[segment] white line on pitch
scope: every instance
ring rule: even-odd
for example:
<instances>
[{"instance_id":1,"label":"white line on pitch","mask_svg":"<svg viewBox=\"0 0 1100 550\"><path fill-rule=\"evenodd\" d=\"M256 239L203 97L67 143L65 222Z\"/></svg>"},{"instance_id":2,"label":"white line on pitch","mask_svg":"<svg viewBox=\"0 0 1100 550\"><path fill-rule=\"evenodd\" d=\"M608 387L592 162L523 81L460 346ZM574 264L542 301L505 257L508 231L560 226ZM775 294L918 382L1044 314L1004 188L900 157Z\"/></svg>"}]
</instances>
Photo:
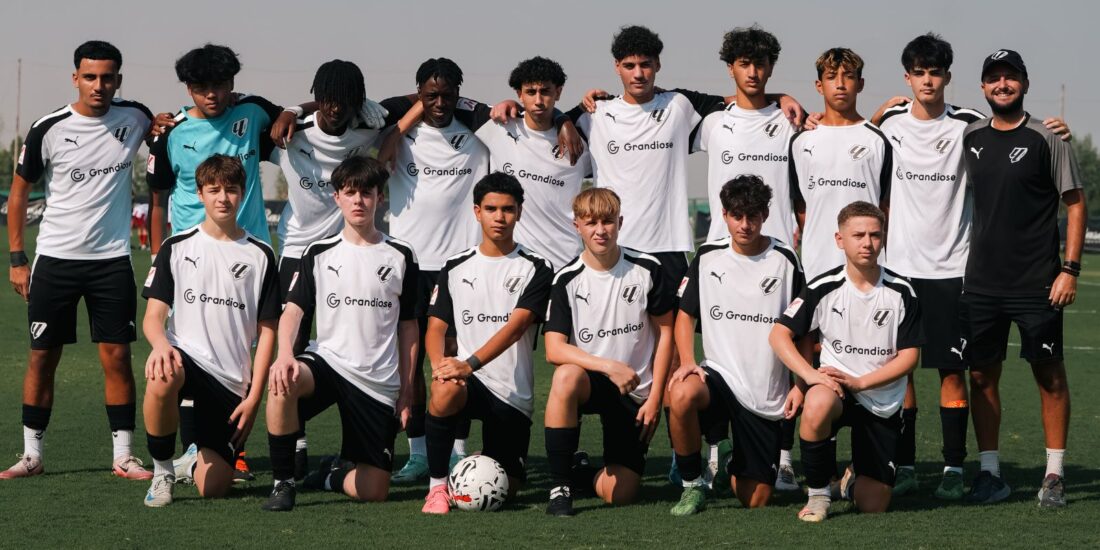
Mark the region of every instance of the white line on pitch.
<instances>
[{"instance_id":1,"label":"white line on pitch","mask_svg":"<svg viewBox=\"0 0 1100 550\"><path fill-rule=\"evenodd\" d=\"M1063 346L1063 350L1084 351L1100 351L1100 347L1084 346ZM1012 342L1007 345L1013 347L1020 347L1019 343Z\"/></svg>"}]
</instances>

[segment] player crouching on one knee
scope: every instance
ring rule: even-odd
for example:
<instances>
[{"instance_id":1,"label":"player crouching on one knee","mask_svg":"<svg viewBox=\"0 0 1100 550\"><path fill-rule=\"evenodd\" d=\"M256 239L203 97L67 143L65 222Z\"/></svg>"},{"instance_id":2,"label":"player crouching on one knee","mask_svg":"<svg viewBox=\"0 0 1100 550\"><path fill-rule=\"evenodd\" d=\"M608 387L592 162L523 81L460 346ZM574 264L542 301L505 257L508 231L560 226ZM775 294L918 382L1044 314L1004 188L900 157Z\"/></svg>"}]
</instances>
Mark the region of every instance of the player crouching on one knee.
<instances>
[{"instance_id":1,"label":"player crouching on one knee","mask_svg":"<svg viewBox=\"0 0 1100 550\"><path fill-rule=\"evenodd\" d=\"M546 446L552 485L548 515L573 516L572 491L592 488L608 504L626 504L634 500L641 481L648 445L656 429L672 353L672 323L673 293L664 287L660 262L652 256L621 247L616 243L623 220L620 214L620 198L607 188L593 188L581 192L573 201L574 222L584 245L584 252L558 272L553 282L545 332L546 358L555 368L545 414ZM583 414L599 414L603 430L604 468L597 470L587 464L587 455L577 452L580 432L579 416Z\"/></svg>"},{"instance_id":2,"label":"player crouching on one knee","mask_svg":"<svg viewBox=\"0 0 1100 550\"><path fill-rule=\"evenodd\" d=\"M142 328L152 347L145 369L147 384L143 407L149 451L155 462L154 478L143 503L148 507L161 507L172 503L172 485L189 477L204 497L224 496L233 482L233 460L249 435L261 403L275 342L275 324L280 312L275 257L271 247L238 226L236 215L244 194L245 170L238 158L216 154L200 164L196 170L197 194L205 209L205 218L198 226L167 239L161 247L144 285L143 296L149 300ZM197 454L174 466L172 460L179 421L179 401L185 397L194 401ZM250 347L258 331L255 359L250 369Z\"/></svg>"},{"instance_id":3,"label":"player crouching on one knee","mask_svg":"<svg viewBox=\"0 0 1100 550\"><path fill-rule=\"evenodd\" d=\"M837 246L845 252L846 264L827 271L810 281L800 296L792 302L771 331L769 342L783 363L808 385L800 428L802 458L809 492L808 502L797 516L804 521L819 522L827 518L830 501L829 479L836 474L836 444L832 438L842 426L850 427L854 476L847 472L841 482L842 494L852 498L861 512L883 512L888 508L895 478L895 452L902 428L901 409L906 389L906 375L915 367L923 339L918 302L914 290L905 280L877 264L884 237L884 215L878 207L859 200L843 208L838 215ZM819 330L822 351L820 369L815 370L795 345L795 339Z\"/></svg>"}]
</instances>

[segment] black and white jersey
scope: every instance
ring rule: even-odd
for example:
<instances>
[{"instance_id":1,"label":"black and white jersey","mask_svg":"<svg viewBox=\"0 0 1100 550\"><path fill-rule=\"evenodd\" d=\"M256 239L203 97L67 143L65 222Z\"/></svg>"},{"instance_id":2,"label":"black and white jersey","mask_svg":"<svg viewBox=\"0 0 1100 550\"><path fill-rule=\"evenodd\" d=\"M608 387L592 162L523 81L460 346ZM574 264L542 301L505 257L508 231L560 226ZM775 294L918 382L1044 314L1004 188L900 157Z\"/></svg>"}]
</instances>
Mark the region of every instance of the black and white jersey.
<instances>
[{"instance_id":1,"label":"black and white jersey","mask_svg":"<svg viewBox=\"0 0 1100 550\"><path fill-rule=\"evenodd\" d=\"M855 201L864 201L879 205L888 195L892 171L892 157L890 144L880 130L868 122L847 126L831 126L819 125L815 130L796 133L790 141L790 193L793 203L804 202L806 215L801 242L801 257L807 279L812 279L824 272L846 262L843 253L836 245L834 236L837 230L837 216L842 208Z\"/></svg>"},{"instance_id":2,"label":"black and white jersey","mask_svg":"<svg viewBox=\"0 0 1100 550\"><path fill-rule=\"evenodd\" d=\"M141 103L115 99L104 116L89 117L78 114L70 104L41 118L33 124L20 151L16 173L32 185L44 177L46 204L36 244L36 254L62 259L81 260L117 258L130 255L130 223L132 178L134 158L151 124L153 114Z\"/></svg>"},{"instance_id":3,"label":"black and white jersey","mask_svg":"<svg viewBox=\"0 0 1100 550\"><path fill-rule=\"evenodd\" d=\"M648 398L653 378L652 359L656 349L658 330L650 321L650 316L663 315L675 307L673 296L664 286L660 262L651 255L620 247L620 259L610 271L599 271L588 267L579 256L555 274L544 332L557 332L567 336L570 343L591 354L602 358L621 361L632 367L640 378L640 384L629 395L639 403Z\"/></svg>"},{"instance_id":4,"label":"black and white jersey","mask_svg":"<svg viewBox=\"0 0 1100 550\"><path fill-rule=\"evenodd\" d=\"M919 304L914 290L904 279L884 267L874 288L866 293L859 290L849 281L843 265L827 271L809 283L800 296L793 301L778 321L788 327L798 338L820 329L821 365L834 367L852 376L859 377L877 370L896 357L899 350L919 347L924 343ZM889 384L855 393L856 400L873 413L884 418L892 415L901 407L906 389L906 380L904 376Z\"/></svg>"},{"instance_id":5,"label":"black and white jersey","mask_svg":"<svg viewBox=\"0 0 1100 550\"><path fill-rule=\"evenodd\" d=\"M719 373L742 405L759 416L772 420L783 418L783 405L790 388L789 372L767 343L773 325L792 300L800 294L805 283L801 268L794 251L774 238L763 252L754 256L745 256L732 251L730 236L720 240L707 242L700 247L679 289L679 309L697 319L702 329L704 364Z\"/></svg>"},{"instance_id":6,"label":"black and white jersey","mask_svg":"<svg viewBox=\"0 0 1100 550\"><path fill-rule=\"evenodd\" d=\"M581 253L582 245L573 223L572 200L580 192L583 179L592 173L590 154L587 147L575 165L571 165L567 154L559 148L557 130L540 131L529 128L521 117L504 124L489 122L481 125L475 133L489 150L491 171L500 171L516 177L524 187L525 197L521 218L515 227L515 239L548 259L554 267L561 267Z\"/></svg>"},{"instance_id":7,"label":"black and white jersey","mask_svg":"<svg viewBox=\"0 0 1100 550\"><path fill-rule=\"evenodd\" d=\"M519 245L510 253L501 257L487 257L475 247L449 259L440 273L430 303L429 315L445 322L456 331L458 352L457 357L462 359L470 356L483 346L505 326L515 309L527 309L536 315L536 321L520 339L474 374L496 397L530 417L533 413L533 354L537 331L536 325L545 312L553 276L552 269L546 260Z\"/></svg>"},{"instance_id":8,"label":"black and white jersey","mask_svg":"<svg viewBox=\"0 0 1100 550\"><path fill-rule=\"evenodd\" d=\"M350 382L374 398L390 406L395 406L400 387L398 340L398 321L416 319L416 287L419 271L415 254L408 244L383 234L381 243L361 246L347 242L341 234L314 242L306 248L299 271L291 283L288 299L306 311L313 311L316 321L317 337L306 350L316 353Z\"/></svg>"},{"instance_id":9,"label":"black and white jersey","mask_svg":"<svg viewBox=\"0 0 1100 550\"><path fill-rule=\"evenodd\" d=\"M417 252L422 268L429 271L439 271L449 257L480 242L480 228L472 214L474 184L488 173L488 151L469 128L456 119L444 128L436 128L420 122L401 139L397 149L396 161L397 169L389 178L390 202L390 230L393 235L410 243Z\"/></svg>"},{"instance_id":10,"label":"black and white jersey","mask_svg":"<svg viewBox=\"0 0 1100 550\"><path fill-rule=\"evenodd\" d=\"M959 278L964 275L969 250L972 215L972 202L963 163L963 134L968 124L984 118L978 111L947 105L943 114L932 120L920 120L911 115L912 103L908 102L885 111L879 127L891 144L894 169L890 186L890 228L886 241L890 268L903 276L927 279Z\"/></svg>"},{"instance_id":11,"label":"black and white jersey","mask_svg":"<svg viewBox=\"0 0 1100 550\"><path fill-rule=\"evenodd\" d=\"M964 291L997 296L1047 296L1060 270L1060 243L1057 220L1061 194L1083 187L1071 146L1045 128L1041 122L1026 114L1023 122L1013 130L1001 131L993 128L989 120L976 121L967 127L963 140L965 161L974 199L974 220L969 257L964 280Z\"/></svg>"},{"instance_id":12,"label":"black and white jersey","mask_svg":"<svg viewBox=\"0 0 1100 550\"><path fill-rule=\"evenodd\" d=\"M704 118L695 138L694 148L708 153L708 195L711 217L707 240L718 240L729 236L728 229L723 219L720 192L725 183L737 176L746 174L759 175L773 191L768 217L761 230L763 234L775 237L785 243L793 243L796 224L790 196L788 159L790 138L796 131L777 104L771 104L759 110L744 109L731 102L723 111L713 112Z\"/></svg>"},{"instance_id":13,"label":"black and white jersey","mask_svg":"<svg viewBox=\"0 0 1100 550\"><path fill-rule=\"evenodd\" d=\"M574 109L570 114L576 116L576 124L588 138L593 162L593 174L597 186L611 188L621 197L624 222L618 244L647 252L672 252L693 250L693 242L688 215L687 190L688 180L687 163L692 141L691 134L705 115L722 106L723 98L686 91L676 90L656 94L652 100L642 105L631 104L620 96L610 100L597 102L595 113L589 113Z\"/></svg>"},{"instance_id":14,"label":"black and white jersey","mask_svg":"<svg viewBox=\"0 0 1100 550\"><path fill-rule=\"evenodd\" d=\"M239 396L245 396L251 382L251 345L258 333L258 322L277 319L281 312L277 266L273 250L267 244L248 233L243 238L233 241L217 240L205 233L199 225L165 240L144 283L143 296L164 302L172 308L166 334L170 343L190 356L198 365Z\"/></svg>"}]
</instances>

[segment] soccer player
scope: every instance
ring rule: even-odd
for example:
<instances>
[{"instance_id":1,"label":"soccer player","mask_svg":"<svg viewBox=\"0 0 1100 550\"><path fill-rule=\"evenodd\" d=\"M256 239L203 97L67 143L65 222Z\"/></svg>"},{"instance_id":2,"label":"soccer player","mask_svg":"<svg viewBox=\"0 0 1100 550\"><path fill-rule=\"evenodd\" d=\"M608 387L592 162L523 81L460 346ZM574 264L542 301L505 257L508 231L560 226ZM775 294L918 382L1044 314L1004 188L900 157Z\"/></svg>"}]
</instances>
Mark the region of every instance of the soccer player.
<instances>
[{"instance_id":1,"label":"soccer player","mask_svg":"<svg viewBox=\"0 0 1100 550\"><path fill-rule=\"evenodd\" d=\"M389 174L379 161L354 155L341 163L333 173L331 186L345 223L339 234L308 245L279 323L279 354L273 365L266 416L275 489L262 507L271 511L288 511L294 508L297 489L294 479L294 451L301 418L306 421L336 404L340 414L343 438L340 455L322 460L320 470L304 479L307 486L342 493L355 500L378 502L387 498L395 437L408 421L417 339L416 313L418 274L417 259L411 247L375 229L374 220ZM307 310L316 311L318 337L303 354L294 355L299 327Z\"/></svg>"},{"instance_id":2,"label":"soccer player","mask_svg":"<svg viewBox=\"0 0 1100 550\"><path fill-rule=\"evenodd\" d=\"M623 224L620 199L611 189L593 188L581 192L573 202L574 221L585 248L581 255L561 269L554 278L544 333L547 361L555 366L545 414L545 439L552 486L547 514L559 516L572 516L573 490L593 489L606 503L623 504L633 502L641 482L649 443L657 427L672 353L672 293L665 291L661 265L655 257L618 246L619 227ZM583 414L599 414L603 431L604 467L598 470L586 465L582 455L577 468L572 468L580 437L579 417Z\"/></svg>"},{"instance_id":3,"label":"soccer player","mask_svg":"<svg viewBox=\"0 0 1100 550\"><path fill-rule=\"evenodd\" d=\"M426 423L430 486L422 512L443 515L451 509L446 477L457 425L461 418L477 418L483 422L484 454L499 462L509 477L509 496L513 496L526 477L525 470L533 410L533 352L536 341L536 324L545 312L553 274L549 262L516 243L512 236L524 212L524 189L514 176L495 171L476 183L474 190L474 212L483 233L480 245L449 259L440 273L432 301L426 343L433 368L430 404ZM457 356L445 355L445 337L452 326L457 334Z\"/></svg>"},{"instance_id":4,"label":"soccer player","mask_svg":"<svg viewBox=\"0 0 1100 550\"><path fill-rule=\"evenodd\" d=\"M274 348L276 321L280 312L277 267L272 247L238 226L237 215L245 194L247 175L241 160L219 153L200 163L195 172L196 190L206 215L199 225L165 240L144 284L143 296L148 300L143 330L152 348L145 370L147 384L143 406L149 450L155 464L153 480L143 502L148 507L163 507L172 503L172 486L182 477L192 479L202 497L224 497L233 482L233 463L239 447L249 436L262 400ZM181 397L193 400L197 453L176 468L173 463ZM250 369L250 347L256 338L256 355Z\"/></svg>"},{"instance_id":5,"label":"soccer player","mask_svg":"<svg viewBox=\"0 0 1100 550\"><path fill-rule=\"evenodd\" d=\"M720 191L723 218L727 227L727 237L701 245L679 290L680 300L674 331L682 361L669 386L670 425L675 457L684 487L680 502L670 512L681 517L702 510L706 494L703 484L700 445L700 432L716 423L724 427L733 424L732 462L727 455L720 459L719 468L728 468L731 486L744 507L761 507L767 503L777 478L782 434L781 418L793 419L803 400L803 389L790 385L790 374L766 343L771 327L790 302L799 295L805 283L795 252L779 240L761 233L768 217L773 190L757 175L741 175L727 182ZM696 364L694 341L697 323L702 327L705 362ZM805 357L810 357L811 349L803 345Z\"/></svg>"},{"instance_id":6,"label":"soccer player","mask_svg":"<svg viewBox=\"0 0 1100 550\"><path fill-rule=\"evenodd\" d=\"M906 374L915 367L923 341L918 300L911 286L902 278L877 264L885 229L885 213L869 202L857 201L842 208L837 218L836 246L844 251L845 263L828 270L809 282L799 297L790 304L772 330L768 340L780 360L808 386L800 424L800 448L809 496L806 506L797 514L800 520L817 523L827 518L830 501L829 479L836 474L836 443L832 439L841 427L850 426L854 477L842 479L842 492L852 497L861 512L884 512L889 506L895 474L895 450L902 428L901 409L906 387ZM816 371L794 342L814 331L820 331L821 368Z\"/></svg>"},{"instance_id":7,"label":"soccer player","mask_svg":"<svg viewBox=\"0 0 1100 550\"><path fill-rule=\"evenodd\" d=\"M963 137L964 156L974 200L974 220L971 253L967 261L960 307L971 367L971 403L982 468L966 500L979 504L1001 501L1011 493L1000 473L998 447L1001 407L999 386L1010 322L1020 329L1021 357L1029 362L1039 389L1047 455L1046 471L1039 493L1039 506L1053 508L1065 506L1063 462L1070 414L1070 396L1063 357L1063 309L1074 303L1086 222L1085 194L1071 147L1029 115L1022 104L1029 87L1028 71L1019 53L1002 49L991 54L983 61L981 87L994 116L969 124ZM1058 200L1066 205L1068 214L1064 264L1059 265Z\"/></svg>"},{"instance_id":8,"label":"soccer player","mask_svg":"<svg viewBox=\"0 0 1100 550\"><path fill-rule=\"evenodd\" d=\"M113 474L126 479L151 479L131 450L135 418L135 387L130 358L130 343L136 339L136 306L134 276L130 258L130 228L132 161L154 118L148 109L139 103L113 99L122 82L120 51L108 42L88 41L75 49L72 84L79 94L76 101L36 121L26 136L11 185L7 224L11 259L10 278L14 291L28 303L30 350L23 387L22 416L24 448L20 461L0 474L2 480L43 474L43 441L54 403L54 378L65 344L76 343L77 303L83 298L88 309L92 341L96 342L105 378L106 410L113 443ZM47 200L37 240L36 256L32 272L24 247L27 200L32 183L44 178Z\"/></svg>"},{"instance_id":9,"label":"soccer player","mask_svg":"<svg viewBox=\"0 0 1100 550\"><path fill-rule=\"evenodd\" d=\"M893 169L890 145L884 135L858 113L856 100L864 85L862 76L863 60L854 52L845 48L832 48L823 53L815 62L817 73L816 89L824 97L825 113L814 131L796 133L789 142L789 179L791 199L801 233L801 257L807 279L812 280L822 273L844 262L843 252L832 246L833 224L836 216L843 207L855 201L864 201L885 206Z\"/></svg>"}]
</instances>

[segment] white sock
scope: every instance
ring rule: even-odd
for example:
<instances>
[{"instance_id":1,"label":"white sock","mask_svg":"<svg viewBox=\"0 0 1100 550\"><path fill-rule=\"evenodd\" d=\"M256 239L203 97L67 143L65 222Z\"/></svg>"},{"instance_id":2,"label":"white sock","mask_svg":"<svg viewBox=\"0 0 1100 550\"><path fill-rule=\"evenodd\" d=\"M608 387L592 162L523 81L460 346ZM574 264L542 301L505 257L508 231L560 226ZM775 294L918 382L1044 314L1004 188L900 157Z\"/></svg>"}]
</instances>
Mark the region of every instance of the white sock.
<instances>
[{"instance_id":1,"label":"white sock","mask_svg":"<svg viewBox=\"0 0 1100 550\"><path fill-rule=\"evenodd\" d=\"M466 439L455 439L452 451L452 455L453 454L461 456L466 456Z\"/></svg>"},{"instance_id":2,"label":"white sock","mask_svg":"<svg viewBox=\"0 0 1100 550\"><path fill-rule=\"evenodd\" d=\"M42 450L45 430L37 430L24 426L24 456L33 456L42 457Z\"/></svg>"},{"instance_id":3,"label":"white sock","mask_svg":"<svg viewBox=\"0 0 1100 550\"><path fill-rule=\"evenodd\" d=\"M1001 476L999 461L999 451L995 450L990 451L983 451L979 452L981 470L989 472L996 477L1000 478Z\"/></svg>"},{"instance_id":4,"label":"white sock","mask_svg":"<svg viewBox=\"0 0 1100 550\"><path fill-rule=\"evenodd\" d=\"M911 471L915 470L915 466L911 465L907 466L898 466L898 469L901 470L903 470L902 469Z\"/></svg>"},{"instance_id":5,"label":"white sock","mask_svg":"<svg viewBox=\"0 0 1100 550\"><path fill-rule=\"evenodd\" d=\"M273 482L273 487L277 487L280 483L290 483L291 485L295 485L295 482L293 478L285 480L281 480L275 479Z\"/></svg>"},{"instance_id":6,"label":"white sock","mask_svg":"<svg viewBox=\"0 0 1100 550\"><path fill-rule=\"evenodd\" d=\"M959 474L963 474L963 468L959 467L945 466L943 472L945 474L951 472Z\"/></svg>"},{"instance_id":7,"label":"white sock","mask_svg":"<svg viewBox=\"0 0 1100 550\"><path fill-rule=\"evenodd\" d=\"M791 450L780 450L780 465L783 466L792 467Z\"/></svg>"},{"instance_id":8,"label":"white sock","mask_svg":"<svg viewBox=\"0 0 1100 550\"><path fill-rule=\"evenodd\" d=\"M410 455L417 455L426 456L426 438L423 436L420 437L412 438L408 438L410 449Z\"/></svg>"},{"instance_id":9,"label":"white sock","mask_svg":"<svg viewBox=\"0 0 1100 550\"><path fill-rule=\"evenodd\" d=\"M1060 477L1064 477L1063 464L1065 449L1054 449L1046 448L1046 454L1047 458L1045 475L1054 474Z\"/></svg>"},{"instance_id":10,"label":"white sock","mask_svg":"<svg viewBox=\"0 0 1100 550\"><path fill-rule=\"evenodd\" d=\"M295 448L297 452L298 451L304 450L308 448L307 438L304 436L296 440L296 444Z\"/></svg>"},{"instance_id":11,"label":"white sock","mask_svg":"<svg viewBox=\"0 0 1100 550\"><path fill-rule=\"evenodd\" d=\"M332 491L331 482L331 473L327 474L324 479L323 487L325 491Z\"/></svg>"},{"instance_id":12,"label":"white sock","mask_svg":"<svg viewBox=\"0 0 1100 550\"><path fill-rule=\"evenodd\" d=\"M691 480L685 480L687 479L682 480L682 485L684 488L697 487L701 487L705 485L701 476Z\"/></svg>"},{"instance_id":13,"label":"white sock","mask_svg":"<svg viewBox=\"0 0 1100 550\"><path fill-rule=\"evenodd\" d=\"M718 445L710 445L708 459L708 463L712 462L717 463L719 457L718 452Z\"/></svg>"},{"instance_id":14,"label":"white sock","mask_svg":"<svg viewBox=\"0 0 1100 550\"><path fill-rule=\"evenodd\" d=\"M812 497L815 496L823 496L827 498L831 498L831 492L829 486L826 486L822 488L808 488L808 496Z\"/></svg>"},{"instance_id":15,"label":"white sock","mask_svg":"<svg viewBox=\"0 0 1100 550\"><path fill-rule=\"evenodd\" d=\"M133 430L119 430L112 432L113 454L114 460L116 461L130 457L132 454L132 446Z\"/></svg>"},{"instance_id":16,"label":"white sock","mask_svg":"<svg viewBox=\"0 0 1100 550\"><path fill-rule=\"evenodd\" d=\"M157 476L167 474L173 474L174 472L173 462L171 458L163 460L154 460L154 475Z\"/></svg>"},{"instance_id":17,"label":"white sock","mask_svg":"<svg viewBox=\"0 0 1100 550\"><path fill-rule=\"evenodd\" d=\"M447 484L447 478L430 478L430 484L428 488L433 489L438 486Z\"/></svg>"}]
</instances>

